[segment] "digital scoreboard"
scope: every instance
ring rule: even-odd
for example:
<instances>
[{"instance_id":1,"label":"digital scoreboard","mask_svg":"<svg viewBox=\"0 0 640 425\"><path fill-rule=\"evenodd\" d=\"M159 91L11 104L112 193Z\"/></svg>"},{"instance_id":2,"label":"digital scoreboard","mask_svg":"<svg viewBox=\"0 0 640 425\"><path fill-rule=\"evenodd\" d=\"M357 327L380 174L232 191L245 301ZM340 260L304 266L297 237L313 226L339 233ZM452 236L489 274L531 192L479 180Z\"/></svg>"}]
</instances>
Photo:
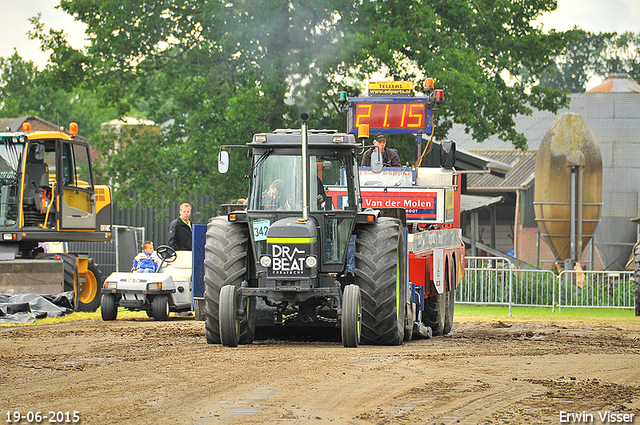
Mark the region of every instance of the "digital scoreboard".
<instances>
[{"instance_id":1,"label":"digital scoreboard","mask_svg":"<svg viewBox=\"0 0 640 425\"><path fill-rule=\"evenodd\" d=\"M364 124L368 125L370 132L391 133L406 133L431 132L432 120L432 109L427 106L432 99L409 97L388 98L376 97L368 97L364 98L349 98L349 133L357 134L358 128Z\"/></svg>"}]
</instances>

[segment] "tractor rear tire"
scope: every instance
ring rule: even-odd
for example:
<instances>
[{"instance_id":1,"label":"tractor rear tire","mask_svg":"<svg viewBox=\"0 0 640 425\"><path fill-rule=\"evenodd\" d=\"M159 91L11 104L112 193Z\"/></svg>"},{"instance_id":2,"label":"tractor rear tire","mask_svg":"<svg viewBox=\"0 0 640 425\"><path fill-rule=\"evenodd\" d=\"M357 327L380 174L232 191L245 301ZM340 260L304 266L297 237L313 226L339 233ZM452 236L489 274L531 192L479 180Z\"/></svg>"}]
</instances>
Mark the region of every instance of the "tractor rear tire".
<instances>
[{"instance_id":1,"label":"tractor rear tire","mask_svg":"<svg viewBox=\"0 0 640 425\"><path fill-rule=\"evenodd\" d=\"M205 247L204 274L205 321L206 339L209 344L221 344L219 314L220 308L219 304L221 289L227 285L233 285L236 289L241 287L243 280L248 279L249 235L246 225L239 223L230 223L225 215L210 219L207 227ZM247 301L247 311L245 317L239 322L239 344L249 344L253 342L255 331L255 310L256 302L255 297L250 297Z\"/></svg>"},{"instance_id":2,"label":"tractor rear tire","mask_svg":"<svg viewBox=\"0 0 640 425\"><path fill-rule=\"evenodd\" d=\"M101 316L104 321L111 321L116 320L117 316L117 310L118 308L116 304L116 296L113 294L103 294L101 301Z\"/></svg>"},{"instance_id":3,"label":"tractor rear tire","mask_svg":"<svg viewBox=\"0 0 640 425\"><path fill-rule=\"evenodd\" d=\"M236 287L232 285L227 285L222 287L220 291L219 310L220 336L221 342L223 346L232 347L237 347L239 342L239 320L237 316L238 306L236 290Z\"/></svg>"},{"instance_id":4,"label":"tractor rear tire","mask_svg":"<svg viewBox=\"0 0 640 425\"><path fill-rule=\"evenodd\" d=\"M167 295L157 295L153 298L152 305L152 313L154 320L159 321L167 321L169 316L169 301Z\"/></svg>"},{"instance_id":5,"label":"tractor rear tire","mask_svg":"<svg viewBox=\"0 0 640 425\"><path fill-rule=\"evenodd\" d=\"M406 283L406 256L404 240L404 231L400 220L384 217L373 224L359 226L356 230L356 238L355 265L354 272L356 280L356 284L360 287L362 299L362 323L361 342L365 344L386 345L401 345L404 339Z\"/></svg>"},{"instance_id":6,"label":"tractor rear tire","mask_svg":"<svg viewBox=\"0 0 640 425\"><path fill-rule=\"evenodd\" d=\"M342 340L344 347L358 347L361 339L361 319L362 315L361 310L361 293L360 288L356 285L347 285L343 291L342 310L341 328Z\"/></svg>"}]
</instances>

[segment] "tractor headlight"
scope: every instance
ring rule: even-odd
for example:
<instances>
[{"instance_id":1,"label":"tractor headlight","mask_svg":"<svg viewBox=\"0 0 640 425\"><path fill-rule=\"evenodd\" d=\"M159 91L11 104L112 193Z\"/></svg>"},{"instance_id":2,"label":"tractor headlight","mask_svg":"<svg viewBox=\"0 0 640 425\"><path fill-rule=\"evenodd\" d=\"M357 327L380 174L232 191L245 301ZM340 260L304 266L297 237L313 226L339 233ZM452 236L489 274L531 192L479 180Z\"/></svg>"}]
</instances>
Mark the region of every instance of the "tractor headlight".
<instances>
[{"instance_id":1,"label":"tractor headlight","mask_svg":"<svg viewBox=\"0 0 640 425\"><path fill-rule=\"evenodd\" d=\"M268 255L263 255L260 259L260 263L262 267L267 268L269 268L270 267L272 262L271 259Z\"/></svg>"},{"instance_id":2,"label":"tractor headlight","mask_svg":"<svg viewBox=\"0 0 640 425\"><path fill-rule=\"evenodd\" d=\"M105 282L104 285L105 288L108 289L117 289L117 282Z\"/></svg>"},{"instance_id":3,"label":"tractor headlight","mask_svg":"<svg viewBox=\"0 0 640 425\"><path fill-rule=\"evenodd\" d=\"M147 290L149 291L158 290L162 289L162 285L160 282L156 282L154 283L148 283L147 286Z\"/></svg>"},{"instance_id":4,"label":"tractor headlight","mask_svg":"<svg viewBox=\"0 0 640 425\"><path fill-rule=\"evenodd\" d=\"M307 256L305 260L305 264L307 268L315 268L317 265L317 257L315 256Z\"/></svg>"}]
</instances>

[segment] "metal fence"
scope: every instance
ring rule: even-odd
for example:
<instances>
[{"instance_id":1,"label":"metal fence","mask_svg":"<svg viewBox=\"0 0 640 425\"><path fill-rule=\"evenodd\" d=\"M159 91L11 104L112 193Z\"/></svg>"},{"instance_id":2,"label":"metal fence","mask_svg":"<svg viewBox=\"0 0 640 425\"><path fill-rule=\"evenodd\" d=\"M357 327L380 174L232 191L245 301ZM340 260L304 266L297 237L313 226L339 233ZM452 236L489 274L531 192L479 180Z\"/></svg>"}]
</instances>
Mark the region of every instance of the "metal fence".
<instances>
[{"instance_id":1,"label":"metal fence","mask_svg":"<svg viewBox=\"0 0 640 425\"><path fill-rule=\"evenodd\" d=\"M509 315L513 306L543 306L560 308L565 307L622 308L634 308L634 295L635 285L632 279L633 272L582 271L562 271L559 275L549 270L517 269L509 259L500 257L467 257L465 274L456 292L456 303L504 305L509 306Z\"/></svg>"},{"instance_id":2,"label":"metal fence","mask_svg":"<svg viewBox=\"0 0 640 425\"><path fill-rule=\"evenodd\" d=\"M90 242L86 241L67 242L67 248L68 252L81 253L86 253L92 258L98 266L104 278L116 271L129 271L131 267L133 259L141 249L141 244L145 237L145 227L136 227L113 225L113 238L109 241Z\"/></svg>"}]
</instances>

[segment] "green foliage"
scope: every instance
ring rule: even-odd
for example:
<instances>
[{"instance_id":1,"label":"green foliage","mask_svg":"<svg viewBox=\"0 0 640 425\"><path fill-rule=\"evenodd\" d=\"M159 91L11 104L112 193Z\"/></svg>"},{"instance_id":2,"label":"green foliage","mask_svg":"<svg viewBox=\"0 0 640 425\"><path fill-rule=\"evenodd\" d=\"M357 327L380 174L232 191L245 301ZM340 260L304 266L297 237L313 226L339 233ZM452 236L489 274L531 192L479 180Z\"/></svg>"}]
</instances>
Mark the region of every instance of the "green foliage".
<instances>
[{"instance_id":1,"label":"green foliage","mask_svg":"<svg viewBox=\"0 0 640 425\"><path fill-rule=\"evenodd\" d=\"M530 107L555 111L568 101L560 85L539 85L569 42L575 42L578 32L544 32L530 23L543 13L556 9L556 0L479 0L475 1L373 0L354 2L343 0L275 0L268 2L238 1L166 0L154 2L143 0L61 0L60 8L87 25L88 48L84 52L70 47L63 30L47 30L36 15L30 37L39 40L43 49L52 52L49 65L41 73L14 57L12 65L1 62L5 85L0 84L7 115L19 115L16 111L36 111L45 118L78 114L93 122L85 126L103 153L102 176L116 184L116 199L124 202L158 206L168 200L182 200L185 196L214 195L222 204L246 195L248 183L242 176L249 165L243 152L233 151L230 173L222 176L216 172L216 156L221 145L248 143L254 133L300 125L300 113L308 112L310 128L345 128L346 118L336 100L340 90L356 97L372 74L382 69L389 78L412 81L420 88L425 76L435 77L437 86L445 89L447 101L436 115L436 139L442 139L454 122L465 124L476 139L482 140L494 134L520 148L526 148L526 139L515 130L513 115L530 113ZM173 122L158 132L130 134L114 155L115 141L111 135L97 135L99 122L135 112L158 123ZM416 160L415 144L392 136L389 145L399 149L403 162ZM40 92L33 96L18 85L25 80L39 85Z\"/></svg>"},{"instance_id":2,"label":"green foliage","mask_svg":"<svg viewBox=\"0 0 640 425\"><path fill-rule=\"evenodd\" d=\"M553 309L550 307L523 307L517 306L511 308L511 317L509 317L509 308L506 306L485 306L457 304L455 308L455 321L559 321L605 323L640 323L640 317L635 317L633 309L584 308L571 308Z\"/></svg>"},{"instance_id":3,"label":"green foliage","mask_svg":"<svg viewBox=\"0 0 640 425\"><path fill-rule=\"evenodd\" d=\"M566 273L560 276L548 271L510 269L485 269L481 268L468 268L457 292L457 300L461 302L525 305L551 306L555 305L587 307L633 307L635 285L627 278L608 278L608 275L601 273Z\"/></svg>"},{"instance_id":4,"label":"green foliage","mask_svg":"<svg viewBox=\"0 0 640 425\"><path fill-rule=\"evenodd\" d=\"M595 76L605 78L610 74L628 74L636 81L640 81L640 33L626 32L622 34L612 33L600 33L596 34L576 29L572 31L572 41L568 44L566 52L556 58L556 63L541 75L541 84L546 87L564 90L576 93L585 91L589 79Z\"/></svg>"}]
</instances>

